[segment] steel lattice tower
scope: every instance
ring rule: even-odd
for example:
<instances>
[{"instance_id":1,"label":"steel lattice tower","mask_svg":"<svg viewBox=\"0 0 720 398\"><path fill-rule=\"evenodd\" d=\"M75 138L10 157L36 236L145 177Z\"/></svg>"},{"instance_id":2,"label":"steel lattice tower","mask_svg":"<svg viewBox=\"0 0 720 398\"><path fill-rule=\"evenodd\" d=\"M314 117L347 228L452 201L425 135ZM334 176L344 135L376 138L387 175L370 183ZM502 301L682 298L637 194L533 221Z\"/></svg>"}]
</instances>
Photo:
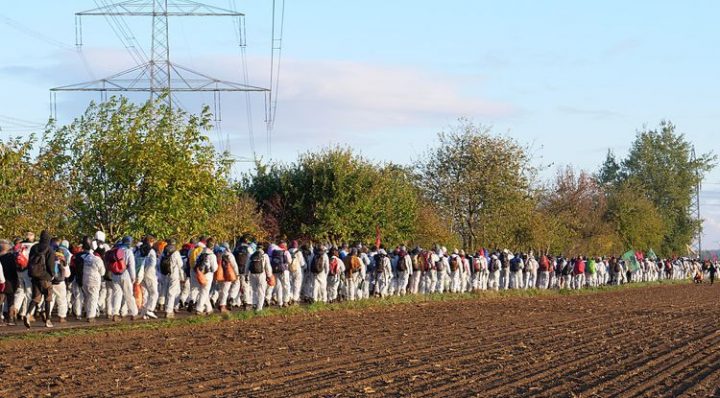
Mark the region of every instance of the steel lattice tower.
<instances>
[{"instance_id":1,"label":"steel lattice tower","mask_svg":"<svg viewBox=\"0 0 720 398\"><path fill-rule=\"evenodd\" d=\"M109 92L147 92L153 100L167 92L166 101L172 105L172 94L178 92L214 92L216 110L219 110L220 92L270 92L266 88L228 81L221 80L173 63L170 57L169 30L169 17L226 17L237 18L238 37L242 37L240 45L244 47L244 14L238 12L188 0L128 0L117 3L104 5L98 8L76 13L76 44L82 46L82 16L103 16L107 18L138 17L152 17L152 31L150 60L144 59L143 54L136 54L137 66L102 79L59 87L51 89L51 100L55 102L55 93L69 91L99 92L104 100Z\"/></svg>"}]
</instances>

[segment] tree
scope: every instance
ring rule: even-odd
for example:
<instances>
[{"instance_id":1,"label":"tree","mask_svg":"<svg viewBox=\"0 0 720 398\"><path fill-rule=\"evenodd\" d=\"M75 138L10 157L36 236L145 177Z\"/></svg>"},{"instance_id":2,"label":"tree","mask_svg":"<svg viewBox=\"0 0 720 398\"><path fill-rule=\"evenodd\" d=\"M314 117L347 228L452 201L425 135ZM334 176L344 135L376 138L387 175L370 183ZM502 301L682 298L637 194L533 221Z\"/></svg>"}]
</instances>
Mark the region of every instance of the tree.
<instances>
[{"instance_id":1,"label":"tree","mask_svg":"<svg viewBox=\"0 0 720 398\"><path fill-rule=\"evenodd\" d=\"M7 237L14 237L21 236L28 231L38 232L43 229L47 229L56 234L64 234L72 229L72 221L67 211L67 202L64 183L53 178L53 159L49 156L31 157L32 152L37 140L33 135L26 139L14 138L0 143L0 184L2 188L0 192L0 234Z\"/></svg>"},{"instance_id":2,"label":"tree","mask_svg":"<svg viewBox=\"0 0 720 398\"><path fill-rule=\"evenodd\" d=\"M564 169L558 170L554 185L543 195L539 205L539 211L546 215L545 220L552 220L554 238L547 243L552 251L569 255L601 255L621 250L613 225L606 220L607 204L605 193L595 180L587 173L583 171L576 173L573 168L568 166Z\"/></svg>"},{"instance_id":3,"label":"tree","mask_svg":"<svg viewBox=\"0 0 720 398\"><path fill-rule=\"evenodd\" d=\"M614 153L609 149L607 153L606 159L597 176L596 179L600 185L605 186L610 186L618 184L623 178L621 166L617 161Z\"/></svg>"},{"instance_id":4,"label":"tree","mask_svg":"<svg viewBox=\"0 0 720 398\"><path fill-rule=\"evenodd\" d=\"M684 253L695 235L703 225L692 218L690 211L696 185L701 182L703 176L717 164L717 156L711 153L702 154L693 159L692 154L693 148L691 143L686 140L684 135L676 132L676 127L670 122L662 121L659 129L645 130L638 133L628 156L622 163L623 182L627 182L633 186L638 187L644 196L653 203L664 221L665 231L660 252L664 255Z\"/></svg>"},{"instance_id":5,"label":"tree","mask_svg":"<svg viewBox=\"0 0 720 398\"><path fill-rule=\"evenodd\" d=\"M221 209L224 196L229 189L228 178L231 161L227 153L218 153L203 133L210 127L211 116L206 107L199 115L190 115L167 106L161 99L156 102L150 101L140 106L132 104L125 98L114 97L104 103L90 105L83 116L66 126L50 126L40 155L53 159L54 179L66 183L70 202L68 208L80 231L104 230L113 240L124 235L140 236L147 233L184 238L207 231L211 222Z\"/></svg>"},{"instance_id":6,"label":"tree","mask_svg":"<svg viewBox=\"0 0 720 398\"><path fill-rule=\"evenodd\" d=\"M392 165L376 165L355 154L349 149L335 147L305 154L293 165L257 165L255 174L246 176L244 180L245 189L258 203L265 216L265 223L269 231L277 236L282 235L320 240L336 243L351 241L373 241L376 227L380 227L384 241L403 242L411 240L415 231L415 222L418 205L416 192L407 171Z\"/></svg>"},{"instance_id":7,"label":"tree","mask_svg":"<svg viewBox=\"0 0 720 398\"><path fill-rule=\"evenodd\" d=\"M666 231L662 216L653 203L644 195L641 187L633 186L631 182L625 182L608 194L608 219L613 223L617 234L623 245L623 249L644 250L660 248Z\"/></svg>"},{"instance_id":8,"label":"tree","mask_svg":"<svg viewBox=\"0 0 720 398\"><path fill-rule=\"evenodd\" d=\"M534 206L530 183L536 170L530 165L527 149L510 138L492 135L488 128L460 119L460 124L449 131L438 133L439 146L431 149L416 166L419 187L428 200L435 205L450 224L451 230L462 237L464 247L472 250L480 243L492 246L518 247L523 244Z\"/></svg>"}]
</instances>

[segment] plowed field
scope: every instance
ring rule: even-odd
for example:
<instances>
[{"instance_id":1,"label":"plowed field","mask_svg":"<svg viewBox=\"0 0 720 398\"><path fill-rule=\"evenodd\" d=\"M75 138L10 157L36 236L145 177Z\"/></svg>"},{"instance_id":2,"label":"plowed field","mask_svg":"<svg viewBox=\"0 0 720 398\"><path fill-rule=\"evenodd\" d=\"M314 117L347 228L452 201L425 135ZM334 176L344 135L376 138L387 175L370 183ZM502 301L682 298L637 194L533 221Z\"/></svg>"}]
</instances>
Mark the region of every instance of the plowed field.
<instances>
[{"instance_id":1,"label":"plowed field","mask_svg":"<svg viewBox=\"0 0 720 398\"><path fill-rule=\"evenodd\" d=\"M0 397L33 396L105 396L292 397L329 396L462 397L468 396L599 397L639 397L720 396L720 286L672 285L614 291L588 295L527 298L488 298L370 308L360 311L343 310L288 317L273 317L153 330L119 331L105 330L101 334L0 341Z\"/></svg>"}]
</instances>

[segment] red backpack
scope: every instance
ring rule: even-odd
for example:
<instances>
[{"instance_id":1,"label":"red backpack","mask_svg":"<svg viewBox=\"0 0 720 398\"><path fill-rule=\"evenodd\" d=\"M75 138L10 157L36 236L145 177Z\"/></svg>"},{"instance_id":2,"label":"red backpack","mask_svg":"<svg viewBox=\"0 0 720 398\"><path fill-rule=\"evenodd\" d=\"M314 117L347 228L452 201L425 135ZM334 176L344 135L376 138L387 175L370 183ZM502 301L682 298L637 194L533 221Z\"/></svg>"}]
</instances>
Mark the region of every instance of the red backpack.
<instances>
[{"instance_id":1,"label":"red backpack","mask_svg":"<svg viewBox=\"0 0 720 398\"><path fill-rule=\"evenodd\" d=\"M332 276L338 275L338 273L339 261L337 257L333 257L331 261L330 260L329 274Z\"/></svg>"},{"instance_id":2,"label":"red backpack","mask_svg":"<svg viewBox=\"0 0 720 398\"><path fill-rule=\"evenodd\" d=\"M21 272L27 269L29 262L29 253L30 249L28 245L21 244L18 249L15 253L15 258L17 267Z\"/></svg>"},{"instance_id":3,"label":"red backpack","mask_svg":"<svg viewBox=\"0 0 720 398\"><path fill-rule=\"evenodd\" d=\"M120 247L117 247L112 249L105 254L105 261L109 269L113 274L118 275L122 274L126 270L126 266L124 253L124 249Z\"/></svg>"}]
</instances>

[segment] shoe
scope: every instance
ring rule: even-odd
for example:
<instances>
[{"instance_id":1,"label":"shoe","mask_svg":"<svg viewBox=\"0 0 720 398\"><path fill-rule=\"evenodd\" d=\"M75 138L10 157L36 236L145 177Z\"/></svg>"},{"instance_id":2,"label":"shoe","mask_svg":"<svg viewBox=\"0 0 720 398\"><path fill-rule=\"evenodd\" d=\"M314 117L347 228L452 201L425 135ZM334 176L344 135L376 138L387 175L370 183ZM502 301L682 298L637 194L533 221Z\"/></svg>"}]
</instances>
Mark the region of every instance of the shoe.
<instances>
[{"instance_id":1,"label":"shoe","mask_svg":"<svg viewBox=\"0 0 720 398\"><path fill-rule=\"evenodd\" d=\"M166 319L171 319L175 318L175 317L174 313L166 313Z\"/></svg>"},{"instance_id":2,"label":"shoe","mask_svg":"<svg viewBox=\"0 0 720 398\"><path fill-rule=\"evenodd\" d=\"M220 308L219 309L221 313L227 313L229 312L226 306L220 306Z\"/></svg>"},{"instance_id":3,"label":"shoe","mask_svg":"<svg viewBox=\"0 0 720 398\"><path fill-rule=\"evenodd\" d=\"M122 318L116 315L113 315L111 318L112 322L119 322L121 319Z\"/></svg>"},{"instance_id":4,"label":"shoe","mask_svg":"<svg viewBox=\"0 0 720 398\"><path fill-rule=\"evenodd\" d=\"M137 316L133 315L130 316L130 321L135 321L137 318Z\"/></svg>"},{"instance_id":5,"label":"shoe","mask_svg":"<svg viewBox=\"0 0 720 398\"><path fill-rule=\"evenodd\" d=\"M29 314L25 316L24 321L24 325L27 327L25 328L30 328L32 323L34 322L34 319L32 315Z\"/></svg>"},{"instance_id":6,"label":"shoe","mask_svg":"<svg viewBox=\"0 0 720 398\"><path fill-rule=\"evenodd\" d=\"M147 311L146 313L146 317L153 319L158 319L157 315L152 311Z\"/></svg>"},{"instance_id":7,"label":"shoe","mask_svg":"<svg viewBox=\"0 0 720 398\"><path fill-rule=\"evenodd\" d=\"M60 318L59 321L60 324L66 323L67 322L66 318Z\"/></svg>"},{"instance_id":8,"label":"shoe","mask_svg":"<svg viewBox=\"0 0 720 398\"><path fill-rule=\"evenodd\" d=\"M88 317L87 322L93 324L91 323L95 323L95 319L93 318L89 318Z\"/></svg>"},{"instance_id":9,"label":"shoe","mask_svg":"<svg viewBox=\"0 0 720 398\"><path fill-rule=\"evenodd\" d=\"M82 317L80 316L76 316L76 321L81 321L82 319Z\"/></svg>"},{"instance_id":10,"label":"shoe","mask_svg":"<svg viewBox=\"0 0 720 398\"><path fill-rule=\"evenodd\" d=\"M48 328L53 328L54 326L51 321L51 320L48 319L45 323L45 327Z\"/></svg>"}]
</instances>

